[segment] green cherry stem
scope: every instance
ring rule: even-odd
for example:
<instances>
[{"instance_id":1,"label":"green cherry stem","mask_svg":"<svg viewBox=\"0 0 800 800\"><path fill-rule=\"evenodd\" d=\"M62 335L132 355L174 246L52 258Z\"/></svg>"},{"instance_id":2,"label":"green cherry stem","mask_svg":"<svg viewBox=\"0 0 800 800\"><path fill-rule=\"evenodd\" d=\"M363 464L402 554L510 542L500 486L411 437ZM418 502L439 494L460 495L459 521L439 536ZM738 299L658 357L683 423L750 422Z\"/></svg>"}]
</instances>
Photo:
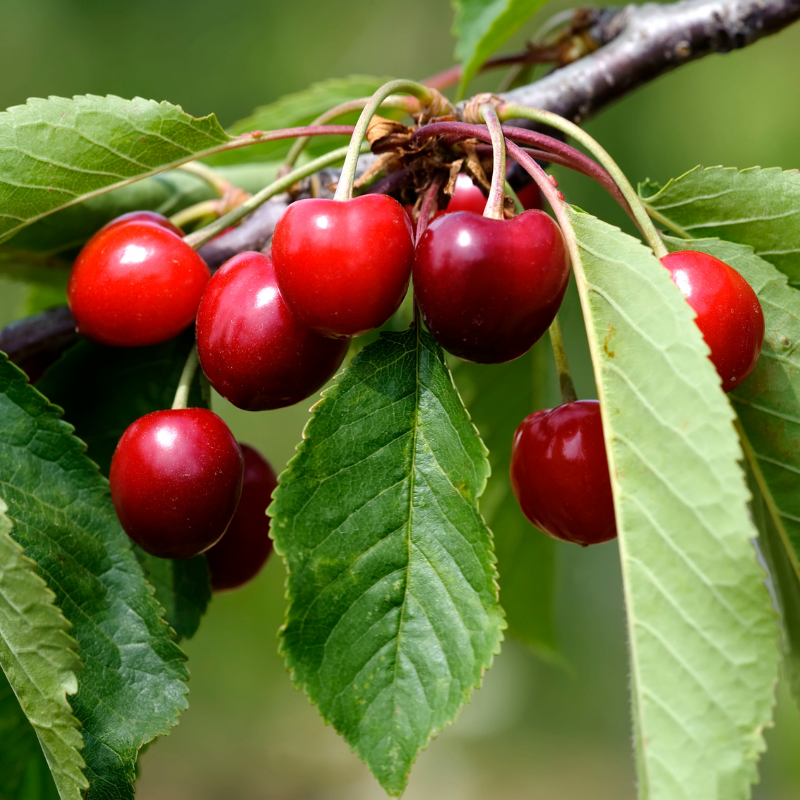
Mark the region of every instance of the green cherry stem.
<instances>
[{"instance_id":1,"label":"green cherry stem","mask_svg":"<svg viewBox=\"0 0 800 800\"><path fill-rule=\"evenodd\" d=\"M198 221L210 216L217 218L220 214L220 200L208 200L199 202L180 211L170 217L170 221L179 228L183 228L190 224Z\"/></svg>"},{"instance_id":2,"label":"green cherry stem","mask_svg":"<svg viewBox=\"0 0 800 800\"><path fill-rule=\"evenodd\" d=\"M441 103L444 99L439 93L432 89L416 82L405 80L395 80L387 83L375 92L363 109L352 135L350 144L334 198L338 201L345 201L353 198L353 187L358 160L364 140L370 121L385 100L391 95L397 93L404 93L412 95L421 101L424 106L430 106L437 103Z\"/></svg>"},{"instance_id":3,"label":"green cherry stem","mask_svg":"<svg viewBox=\"0 0 800 800\"><path fill-rule=\"evenodd\" d=\"M202 163L197 161L193 161L179 166L180 170L194 175L202 180L212 188L219 197L223 197L225 193L234 186L231 182L221 177L216 171Z\"/></svg>"},{"instance_id":4,"label":"green cherry stem","mask_svg":"<svg viewBox=\"0 0 800 800\"><path fill-rule=\"evenodd\" d=\"M348 113L362 110L370 101L369 97L350 100L340 104L323 113L310 123L311 127L326 124ZM401 95L390 95L380 104L380 109L395 109L402 110L410 115L418 113L421 109L421 104L418 98ZM281 170L287 171L292 168L310 141L312 137L301 137L294 142L283 163Z\"/></svg>"},{"instance_id":5,"label":"green cherry stem","mask_svg":"<svg viewBox=\"0 0 800 800\"><path fill-rule=\"evenodd\" d=\"M257 208L267 200L280 193L287 190L298 181L320 170L330 166L340 161L349 153L350 145L332 151L296 169L274 182L255 194L244 203L205 227L184 237L184 241L192 247L197 249Z\"/></svg>"},{"instance_id":6,"label":"green cherry stem","mask_svg":"<svg viewBox=\"0 0 800 800\"><path fill-rule=\"evenodd\" d=\"M504 202L504 192L506 169L506 154L504 142L504 137L500 121L494 108L489 103L481 106L480 112L485 122L491 137L493 154L493 169L490 190L483 216L491 219L504 220L503 206Z\"/></svg>"},{"instance_id":7,"label":"green cherry stem","mask_svg":"<svg viewBox=\"0 0 800 800\"><path fill-rule=\"evenodd\" d=\"M193 346L188 356L182 371L172 406L172 410L187 409L190 390L199 362L197 347Z\"/></svg>"},{"instance_id":8,"label":"green cherry stem","mask_svg":"<svg viewBox=\"0 0 800 800\"><path fill-rule=\"evenodd\" d=\"M511 104L501 104L497 110L501 120L509 120L517 118L524 118L550 126L570 136L590 151L611 176L627 201L645 239L657 257L662 258L668 251L638 195L620 168L604 148L581 128L563 117L548 111Z\"/></svg>"},{"instance_id":9,"label":"green cherry stem","mask_svg":"<svg viewBox=\"0 0 800 800\"><path fill-rule=\"evenodd\" d=\"M506 179L505 183L504 188L505 193L512 199L514 204L516 213L518 214L523 213L525 209L517 194L511 186L509 182Z\"/></svg>"},{"instance_id":10,"label":"green cherry stem","mask_svg":"<svg viewBox=\"0 0 800 800\"><path fill-rule=\"evenodd\" d=\"M561 394L562 404L570 403L577 400L577 395L569 368L567 357L564 345L558 316L556 316L549 329L549 333L558 375Z\"/></svg>"}]
</instances>

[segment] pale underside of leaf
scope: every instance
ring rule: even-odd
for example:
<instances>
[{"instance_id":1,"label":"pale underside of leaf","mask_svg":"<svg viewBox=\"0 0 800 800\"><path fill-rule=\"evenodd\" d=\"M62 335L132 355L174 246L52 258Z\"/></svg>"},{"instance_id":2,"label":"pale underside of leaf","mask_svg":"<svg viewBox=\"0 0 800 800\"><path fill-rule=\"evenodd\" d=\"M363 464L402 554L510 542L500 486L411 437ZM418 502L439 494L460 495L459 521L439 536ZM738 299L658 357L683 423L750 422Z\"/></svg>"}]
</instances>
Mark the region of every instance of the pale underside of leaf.
<instances>
[{"instance_id":1,"label":"pale underside of leaf","mask_svg":"<svg viewBox=\"0 0 800 800\"><path fill-rule=\"evenodd\" d=\"M175 644L158 605L115 515L108 493L108 484L84 453L85 448L42 395L28 385L24 375L0 355L0 474L0 495L7 504L15 538L38 564L38 572L55 594L58 605L72 624L84 668L79 675L79 690L72 701L73 712L83 725L84 749L90 800L132 799L136 757L141 746L157 736L168 733L187 704L185 656Z\"/></svg>"},{"instance_id":2,"label":"pale underside of leaf","mask_svg":"<svg viewBox=\"0 0 800 800\"><path fill-rule=\"evenodd\" d=\"M498 601L491 535L477 511L477 501L488 476L486 452L458 397L438 346L428 334L415 330L383 336L363 350L315 408L297 454L282 477L270 511L277 550L287 559L289 607L280 646L296 682L364 760L390 795L401 795L415 756L442 727L453 720L499 649L504 623Z\"/></svg>"},{"instance_id":3,"label":"pale underside of leaf","mask_svg":"<svg viewBox=\"0 0 800 800\"><path fill-rule=\"evenodd\" d=\"M76 672L81 666L75 652L76 644L67 633L69 625L54 602L54 595L35 571L35 563L25 556L20 546L11 538L12 524L6 513L8 508L0 498L0 664L26 716L35 730L62 800L79 800L88 783L82 772L84 763L79 751L83 745L78 722L73 715L66 695L75 694L78 688Z\"/></svg>"},{"instance_id":4,"label":"pale underside of leaf","mask_svg":"<svg viewBox=\"0 0 800 800\"><path fill-rule=\"evenodd\" d=\"M213 116L194 118L177 106L140 99L126 100L118 97L77 96L73 98L30 99L25 105L13 107L0 114L0 241L4 241L26 226L58 210L216 151L231 141Z\"/></svg>"},{"instance_id":5,"label":"pale underside of leaf","mask_svg":"<svg viewBox=\"0 0 800 800\"><path fill-rule=\"evenodd\" d=\"M589 215L569 209L579 243L580 263L574 264L597 379L614 492L629 630L640 796L649 800L739 800L749 796L750 784L757 779L756 760L764 748L762 729L770 722L778 660L776 618L752 542L755 532L747 511L748 494L739 462L741 454L730 410L688 305L654 255L637 241Z\"/></svg>"},{"instance_id":6,"label":"pale underside of leaf","mask_svg":"<svg viewBox=\"0 0 800 800\"><path fill-rule=\"evenodd\" d=\"M687 238L715 237L752 247L757 254L788 276L791 283L800 283L800 175L796 170L784 171L779 168L737 170L732 168L713 167L705 169L698 167L671 181L658 191L645 198L645 203L653 216L680 236ZM643 191L651 191L654 187L648 186Z\"/></svg>"}]
</instances>

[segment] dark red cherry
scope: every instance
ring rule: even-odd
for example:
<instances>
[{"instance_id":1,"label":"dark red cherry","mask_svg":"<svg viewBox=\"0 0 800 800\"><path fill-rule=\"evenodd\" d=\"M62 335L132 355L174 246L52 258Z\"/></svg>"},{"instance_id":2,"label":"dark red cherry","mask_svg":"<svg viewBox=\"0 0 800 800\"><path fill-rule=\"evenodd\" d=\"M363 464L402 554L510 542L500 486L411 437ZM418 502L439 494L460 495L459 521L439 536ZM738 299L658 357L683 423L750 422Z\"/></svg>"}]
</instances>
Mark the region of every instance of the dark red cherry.
<instances>
[{"instance_id":1,"label":"dark red cherry","mask_svg":"<svg viewBox=\"0 0 800 800\"><path fill-rule=\"evenodd\" d=\"M281 408L298 402L312 395L331 378L343 361L349 346L349 340L327 338L311 330L289 310L277 285L272 260L259 252L246 252L233 257L216 272L209 283L198 309L196 330L199 358L204 372L216 390L238 407L253 411Z\"/></svg>"},{"instance_id":2,"label":"dark red cherry","mask_svg":"<svg viewBox=\"0 0 800 800\"><path fill-rule=\"evenodd\" d=\"M379 194L369 194L344 202L325 199L304 199L291 204L278 222L273 236L272 253L278 285L289 308L309 327L325 336L340 337L361 335L384 324L398 308L407 291L414 251L412 228L404 208L393 198Z\"/></svg>"},{"instance_id":3,"label":"dark red cherry","mask_svg":"<svg viewBox=\"0 0 800 800\"><path fill-rule=\"evenodd\" d=\"M206 550L222 537L236 510L241 491L244 466L242 452L228 427L217 415L207 409L192 408L152 412L132 423L119 441L112 460L110 471L111 496L122 527L135 543L152 555L164 558L189 558Z\"/></svg>"},{"instance_id":4,"label":"dark red cherry","mask_svg":"<svg viewBox=\"0 0 800 800\"><path fill-rule=\"evenodd\" d=\"M551 410L542 410L530 415L519 425L513 440L510 473L512 488L523 512L534 525L552 537L583 545L606 542L616 537L615 515L599 403L593 399L569 403Z\"/></svg>"},{"instance_id":5,"label":"dark red cherry","mask_svg":"<svg viewBox=\"0 0 800 800\"><path fill-rule=\"evenodd\" d=\"M509 220L496 220L468 212L454 212L434 219L418 243L413 270L414 291L426 325L443 347L460 358L481 363L500 363L522 356L551 325L563 299L569 279L569 260L560 229L546 212L531 210Z\"/></svg>"},{"instance_id":6,"label":"dark red cherry","mask_svg":"<svg viewBox=\"0 0 800 800\"><path fill-rule=\"evenodd\" d=\"M531 182L517 192L517 196L525 210L544 209L544 199L541 191L535 182Z\"/></svg>"},{"instance_id":7,"label":"dark red cherry","mask_svg":"<svg viewBox=\"0 0 800 800\"><path fill-rule=\"evenodd\" d=\"M729 392L745 381L754 370L761 352L765 331L763 312L756 294L744 278L733 267L710 255L695 251L680 251L663 256L661 262L670 271L672 279L697 314L696 323L711 351L710 357L722 379L722 390Z\"/></svg>"},{"instance_id":8,"label":"dark red cherry","mask_svg":"<svg viewBox=\"0 0 800 800\"><path fill-rule=\"evenodd\" d=\"M244 459L244 474L241 496L238 507L228 528L222 539L205 553L208 562L213 590L218 592L238 588L253 579L263 567L272 549L272 543L269 537L270 519L265 513L277 484L277 476L269 463L256 449L244 444L240 444Z\"/></svg>"},{"instance_id":9,"label":"dark red cherry","mask_svg":"<svg viewBox=\"0 0 800 800\"><path fill-rule=\"evenodd\" d=\"M145 346L165 341L176 336L193 322L202 293L210 277L209 268L196 252L177 235L160 225L151 222L131 221L112 225L99 231L82 249L71 272L67 290L68 301L79 331L88 338L103 344L115 346Z\"/></svg>"},{"instance_id":10,"label":"dark red cherry","mask_svg":"<svg viewBox=\"0 0 800 800\"><path fill-rule=\"evenodd\" d=\"M143 222L149 222L161 226L179 236L184 236L183 231L175 225L166 217L158 212L147 210L140 210L126 213L112 220L104 226L102 230L106 230L110 227L119 224L132 221Z\"/></svg>"}]
</instances>

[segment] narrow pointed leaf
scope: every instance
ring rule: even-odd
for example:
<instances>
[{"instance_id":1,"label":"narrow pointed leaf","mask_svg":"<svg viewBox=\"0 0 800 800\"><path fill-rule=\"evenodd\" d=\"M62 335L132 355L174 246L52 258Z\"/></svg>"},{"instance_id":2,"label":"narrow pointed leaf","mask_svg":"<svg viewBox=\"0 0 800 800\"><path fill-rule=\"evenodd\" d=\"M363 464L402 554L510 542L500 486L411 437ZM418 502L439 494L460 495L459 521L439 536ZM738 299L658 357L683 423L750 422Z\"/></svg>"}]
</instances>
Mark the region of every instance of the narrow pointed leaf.
<instances>
[{"instance_id":1,"label":"narrow pointed leaf","mask_svg":"<svg viewBox=\"0 0 800 800\"><path fill-rule=\"evenodd\" d=\"M130 800L133 796L134 765L141 745L170 730L187 704L185 657L174 642L169 628L160 618L162 611L118 522L108 494L108 484L84 452L86 446L72 434L72 428L60 419L59 410L28 384L23 374L0 354L0 496L8 506L8 516L14 524L13 537L38 564L38 573L56 595L56 602L72 625L84 668L79 675L79 690L72 700L73 713L83 725L85 772L90 784L89 800Z\"/></svg>"},{"instance_id":2,"label":"narrow pointed leaf","mask_svg":"<svg viewBox=\"0 0 800 800\"><path fill-rule=\"evenodd\" d=\"M527 355L505 364L487 366L460 361L454 371L454 378L471 416L489 450L491 473L486 490L480 500L480 511L493 532L500 579L500 600L508 621L508 632L523 641L542 657L553 658L558 654L554 616L555 542L532 526L521 511L511 488L509 474L512 439L518 424L538 407L544 407L547 381L542 343L538 343Z\"/></svg>"},{"instance_id":3,"label":"narrow pointed leaf","mask_svg":"<svg viewBox=\"0 0 800 800\"><path fill-rule=\"evenodd\" d=\"M54 602L54 594L36 572L36 564L25 556L21 547L11 538L12 524L6 513L7 506L0 498L0 665L25 715L32 725L50 769L61 800L80 800L89 784L81 771L85 764L79 752L83 745L78 722L73 715L66 695L75 695L78 688L76 672L81 667L75 652L76 644L67 633L69 625Z\"/></svg>"},{"instance_id":4,"label":"narrow pointed leaf","mask_svg":"<svg viewBox=\"0 0 800 800\"><path fill-rule=\"evenodd\" d=\"M104 475L108 475L111 459L117 443L128 426L138 418L153 411L170 408L185 360L194 344L194 334L191 330L167 342L142 348L112 348L81 340L45 373L36 386L49 400L62 408L66 420L75 427L75 434L88 445L87 454L99 465ZM153 558L136 547L136 553L166 613L165 617L180 639L189 638L195 634L212 596L205 556L178 560ZM198 373L190 391L189 406L208 407Z\"/></svg>"},{"instance_id":5,"label":"narrow pointed leaf","mask_svg":"<svg viewBox=\"0 0 800 800\"><path fill-rule=\"evenodd\" d=\"M489 477L486 450L461 403L438 346L429 334L416 330L386 334L362 350L314 409L297 454L283 474L270 511L276 547L287 562L289 607L280 647L295 680L370 768L390 796L402 794L412 762L431 737L452 720L498 652L504 622L498 602L491 534L478 513L477 501Z\"/></svg>"},{"instance_id":6,"label":"narrow pointed leaf","mask_svg":"<svg viewBox=\"0 0 800 800\"><path fill-rule=\"evenodd\" d=\"M787 275L791 283L800 283L800 174L796 170L783 171L779 168L740 170L720 167L706 168L697 167L679 178L672 180L659 191L652 193L653 185L639 188L646 194L645 203L654 215L679 235L694 238L714 237L751 246L757 254Z\"/></svg>"},{"instance_id":7,"label":"narrow pointed leaf","mask_svg":"<svg viewBox=\"0 0 800 800\"><path fill-rule=\"evenodd\" d=\"M30 99L25 105L15 106L0 114L0 239L4 241L26 226L58 210L217 150L231 140L212 115L201 118L194 118L175 105L137 98L128 100L113 96L101 97L88 95L71 98Z\"/></svg>"},{"instance_id":8,"label":"narrow pointed leaf","mask_svg":"<svg viewBox=\"0 0 800 800\"><path fill-rule=\"evenodd\" d=\"M771 719L778 659L776 618L752 541L756 533L747 512L748 493L739 461L742 455L728 404L688 304L652 252L635 239L586 214L570 208L581 260L574 265L598 385L614 493L628 622L640 797L650 800L739 800L750 796L750 785L757 779L756 760L764 748L762 732Z\"/></svg>"},{"instance_id":9,"label":"narrow pointed leaf","mask_svg":"<svg viewBox=\"0 0 800 800\"><path fill-rule=\"evenodd\" d=\"M545 0L454 0L453 4L455 12L453 32L457 39L455 56L462 65L462 75L460 85L460 95L464 95L467 86L484 62L544 5Z\"/></svg>"}]
</instances>

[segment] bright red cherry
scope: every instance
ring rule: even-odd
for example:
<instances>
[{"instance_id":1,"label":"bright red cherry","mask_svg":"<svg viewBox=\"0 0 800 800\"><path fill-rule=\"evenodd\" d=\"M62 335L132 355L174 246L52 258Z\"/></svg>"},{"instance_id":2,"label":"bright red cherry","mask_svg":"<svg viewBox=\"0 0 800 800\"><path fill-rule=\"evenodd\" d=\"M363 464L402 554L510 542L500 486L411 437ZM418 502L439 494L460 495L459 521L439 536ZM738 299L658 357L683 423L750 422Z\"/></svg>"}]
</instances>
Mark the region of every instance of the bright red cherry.
<instances>
[{"instance_id":1,"label":"bright red cherry","mask_svg":"<svg viewBox=\"0 0 800 800\"><path fill-rule=\"evenodd\" d=\"M384 324L398 308L407 291L414 251L412 228L404 208L393 198L379 194L369 194L350 200L304 199L291 204L277 224L272 241L272 253L278 285L289 308L309 327L327 337L359 336Z\"/></svg>"},{"instance_id":2,"label":"bright red cherry","mask_svg":"<svg viewBox=\"0 0 800 800\"><path fill-rule=\"evenodd\" d=\"M183 237L183 231L175 225L166 217L158 212L147 210L140 210L126 213L112 220L101 229L106 230L110 227L119 224L132 221L143 222L149 222L161 226L179 236Z\"/></svg>"},{"instance_id":3,"label":"bright red cherry","mask_svg":"<svg viewBox=\"0 0 800 800\"><path fill-rule=\"evenodd\" d=\"M241 498L237 509L223 539L204 553L208 562L213 591L221 591L235 589L247 583L258 574L264 565L272 549L272 543L269 537L270 520L265 512L277 483L277 476L269 463L256 449L244 444L240 444L244 459L244 475Z\"/></svg>"},{"instance_id":4,"label":"bright red cherry","mask_svg":"<svg viewBox=\"0 0 800 800\"><path fill-rule=\"evenodd\" d=\"M207 550L222 537L236 510L241 491L244 463L241 450L230 430L217 415L207 409L192 408L152 412L132 423L119 441L110 467L110 484L112 499L122 527L135 543L152 555L164 558L188 558Z\"/></svg>"},{"instance_id":5,"label":"bright red cherry","mask_svg":"<svg viewBox=\"0 0 800 800\"><path fill-rule=\"evenodd\" d=\"M112 225L99 231L82 249L71 272L67 290L68 301L80 333L100 343L115 346L141 346L155 344L173 338L193 322L202 293L210 277L209 268L197 253L178 236L161 225L150 222L132 221Z\"/></svg>"},{"instance_id":6,"label":"bright red cherry","mask_svg":"<svg viewBox=\"0 0 800 800\"><path fill-rule=\"evenodd\" d=\"M349 346L349 340L327 338L311 330L289 310L277 285L272 260L259 252L245 252L230 259L217 271L209 283L198 310L196 331L199 357L204 372L216 390L238 407L253 411L280 408L294 404L312 395L331 378L343 361Z\"/></svg>"},{"instance_id":7,"label":"bright red cherry","mask_svg":"<svg viewBox=\"0 0 800 800\"><path fill-rule=\"evenodd\" d=\"M606 542L616 537L615 515L599 403L595 399L569 403L551 410L542 410L530 415L519 425L513 440L510 474L513 491L526 517L537 527L554 538L583 545Z\"/></svg>"},{"instance_id":8,"label":"bright red cherry","mask_svg":"<svg viewBox=\"0 0 800 800\"><path fill-rule=\"evenodd\" d=\"M487 202L487 198L480 189L466 173L459 173L457 177L453 193L445 210L439 214L450 213L457 211L470 211L482 215Z\"/></svg>"},{"instance_id":9,"label":"bright red cherry","mask_svg":"<svg viewBox=\"0 0 800 800\"><path fill-rule=\"evenodd\" d=\"M454 212L434 219L418 243L413 270L414 292L426 325L443 347L460 358L481 363L500 363L522 356L550 326L564 297L569 277L569 260L561 232L551 217L541 211L531 210L509 220L496 220L468 212Z\"/></svg>"},{"instance_id":10,"label":"bright red cherry","mask_svg":"<svg viewBox=\"0 0 800 800\"><path fill-rule=\"evenodd\" d=\"M729 392L745 381L755 368L761 352L765 331L763 312L756 294L744 278L733 267L710 255L696 251L680 251L663 256L661 262L670 271L672 279L697 314L696 323L711 351L710 357L722 379L722 390Z\"/></svg>"}]
</instances>

